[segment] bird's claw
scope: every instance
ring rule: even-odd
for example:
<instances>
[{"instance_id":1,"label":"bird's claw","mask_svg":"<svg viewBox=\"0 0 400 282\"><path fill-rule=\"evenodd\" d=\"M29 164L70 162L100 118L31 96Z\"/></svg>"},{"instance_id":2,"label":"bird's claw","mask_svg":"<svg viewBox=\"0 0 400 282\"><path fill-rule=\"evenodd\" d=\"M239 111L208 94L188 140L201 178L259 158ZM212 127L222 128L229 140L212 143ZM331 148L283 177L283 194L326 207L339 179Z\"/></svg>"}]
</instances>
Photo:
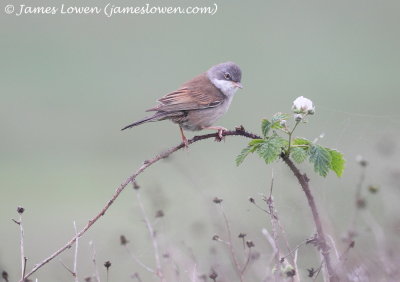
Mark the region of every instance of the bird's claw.
<instances>
[{"instance_id":1,"label":"bird's claw","mask_svg":"<svg viewBox=\"0 0 400 282\"><path fill-rule=\"evenodd\" d=\"M226 133L227 129L223 128L219 128L217 132L217 136L215 137L215 141L220 142L223 140L224 140L224 135L223 135L225 131Z\"/></svg>"},{"instance_id":2,"label":"bird's claw","mask_svg":"<svg viewBox=\"0 0 400 282\"><path fill-rule=\"evenodd\" d=\"M182 138L183 144L185 149L188 149L189 147L189 143L187 138L185 137Z\"/></svg>"}]
</instances>

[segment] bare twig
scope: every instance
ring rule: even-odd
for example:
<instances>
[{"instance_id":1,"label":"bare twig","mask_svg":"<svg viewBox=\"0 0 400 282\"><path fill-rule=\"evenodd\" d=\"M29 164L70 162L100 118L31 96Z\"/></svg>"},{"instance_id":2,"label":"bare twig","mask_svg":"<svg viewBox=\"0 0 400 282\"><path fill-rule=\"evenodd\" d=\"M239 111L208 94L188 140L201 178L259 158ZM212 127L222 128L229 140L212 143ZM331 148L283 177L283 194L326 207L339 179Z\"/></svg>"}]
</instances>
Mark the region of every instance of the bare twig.
<instances>
[{"instance_id":1,"label":"bare twig","mask_svg":"<svg viewBox=\"0 0 400 282\"><path fill-rule=\"evenodd\" d=\"M17 211L19 215L19 221L17 221L13 219L14 222L19 225L20 231L20 248L21 268L21 281L24 281L27 276L25 275L26 269L27 258L25 257L24 248L24 232L22 220L22 215L24 212L25 211L23 207L17 207Z\"/></svg>"},{"instance_id":2,"label":"bare twig","mask_svg":"<svg viewBox=\"0 0 400 282\"><path fill-rule=\"evenodd\" d=\"M319 266L314 272L314 277L313 281L316 281L318 277L319 273L320 273L324 263L324 261L321 261L320 265Z\"/></svg>"},{"instance_id":3,"label":"bare twig","mask_svg":"<svg viewBox=\"0 0 400 282\"><path fill-rule=\"evenodd\" d=\"M189 281L193 282L197 282L198 273L197 268L197 264L195 263L192 271L191 280Z\"/></svg>"},{"instance_id":4,"label":"bare twig","mask_svg":"<svg viewBox=\"0 0 400 282\"><path fill-rule=\"evenodd\" d=\"M295 274L298 273L294 259L292 254L295 250L291 251L289 245L286 235L285 231L279 219L277 210L276 210L273 197L274 177L273 171L272 170L271 179L271 183L269 189L269 195L263 193L262 197L265 202L267 206L267 209L261 209L269 215L271 226L271 233L269 233L267 229L263 229L263 233L266 237L271 245L273 249L273 255L270 262L274 261L275 268L278 269L282 268L283 263L288 264L288 263L294 268ZM288 255L282 257L280 247L280 241L284 241L288 250L290 251ZM275 271L274 276L275 282L281 279L280 274L281 276L281 271ZM292 281L299 281L298 275L292 275ZM286 257L289 257L288 262L289 263L285 262Z\"/></svg>"},{"instance_id":5,"label":"bare twig","mask_svg":"<svg viewBox=\"0 0 400 282\"><path fill-rule=\"evenodd\" d=\"M364 208L366 204L365 199L362 195L362 188L364 184L366 176L366 171L367 163L365 160L361 162L361 172L359 180L357 184L355 193L354 197L355 201L354 203L355 205L355 209L351 219L350 222L345 239L346 240L350 243L356 236L356 226L357 220L359 216L360 211Z\"/></svg>"},{"instance_id":6,"label":"bare twig","mask_svg":"<svg viewBox=\"0 0 400 282\"><path fill-rule=\"evenodd\" d=\"M92 247L93 253L92 257L92 261L94 265L95 271L95 277L97 282L100 282L100 278L97 266L96 257L96 251L95 246L93 241L90 241L89 243Z\"/></svg>"},{"instance_id":7,"label":"bare twig","mask_svg":"<svg viewBox=\"0 0 400 282\"><path fill-rule=\"evenodd\" d=\"M73 268L73 273L75 278L75 282L79 282L77 271L77 267L78 251L79 241L79 237L77 237L75 245L74 263ZM75 237L78 233L76 224L75 220L73 223L75 232Z\"/></svg>"},{"instance_id":8,"label":"bare twig","mask_svg":"<svg viewBox=\"0 0 400 282\"><path fill-rule=\"evenodd\" d=\"M151 159L145 161L141 167L132 175L125 180L115 191L111 198L100 211L100 212L90 219L84 228L80 231L62 247L39 263L34 266L30 272L26 274L23 278L27 278L74 244L78 238L82 236L95 223L102 217L129 183L133 183L137 176L149 167L159 161L167 157L173 153L185 147L183 142L178 145L167 150ZM284 162L288 165L298 180L305 193L309 203L317 230L319 240L321 247L321 252L324 258L329 276L331 281L337 281L337 277L332 267L329 255L329 246L327 245L320 218L312 195L308 185L309 180L307 176L302 174L290 159L288 155L282 154L281 157ZM245 131L243 127L238 127L234 130L221 132L223 136L241 136L253 139L261 139L261 137ZM210 133L212 134L198 135L187 141L189 145L202 140L213 138L218 139L218 133ZM22 278L20 282L24 282Z\"/></svg>"},{"instance_id":9,"label":"bare twig","mask_svg":"<svg viewBox=\"0 0 400 282\"><path fill-rule=\"evenodd\" d=\"M75 277L75 274L73 270L72 270L60 259L59 261L64 268L74 277Z\"/></svg>"},{"instance_id":10,"label":"bare twig","mask_svg":"<svg viewBox=\"0 0 400 282\"><path fill-rule=\"evenodd\" d=\"M110 261L106 261L104 264L105 269L106 267L106 282L110 281L109 280L109 270L111 266L112 265Z\"/></svg>"},{"instance_id":11,"label":"bare twig","mask_svg":"<svg viewBox=\"0 0 400 282\"><path fill-rule=\"evenodd\" d=\"M263 228L262 231L262 233L266 238L270 244L273 250L272 259L271 257L271 262L275 259L277 254L279 254L278 249L278 248L274 239L273 238L273 237L266 228Z\"/></svg>"},{"instance_id":12,"label":"bare twig","mask_svg":"<svg viewBox=\"0 0 400 282\"><path fill-rule=\"evenodd\" d=\"M301 186L305 194L312 213L313 219L317 230L318 240L318 247L320 248L322 256L323 256L329 278L329 281L333 282L338 281L338 277L333 268L332 263L330 257L330 248L327 243L325 234L323 229L321 220L314 200L313 196L309 187L309 179L306 174L302 174L289 157L289 156L285 154L281 154L282 160L286 163L293 173L297 179Z\"/></svg>"},{"instance_id":13,"label":"bare twig","mask_svg":"<svg viewBox=\"0 0 400 282\"><path fill-rule=\"evenodd\" d=\"M248 251L246 260L241 270L241 275L243 276L250 262L252 254L251 249L252 248L248 248Z\"/></svg>"},{"instance_id":14,"label":"bare twig","mask_svg":"<svg viewBox=\"0 0 400 282\"><path fill-rule=\"evenodd\" d=\"M180 143L180 144L165 151L149 160L146 160L140 168L132 175L125 180L115 191L111 198L106 204L100 211L100 212L90 219L85 227L62 247L49 256L39 263L35 265L31 271L25 275L25 279L30 276L37 271L42 267L74 244L77 238L82 236L95 223L104 215L109 208L114 202L129 183L133 182L136 178L140 174L149 167L155 163L167 157L173 153L185 147L184 143ZM245 131L242 127L238 127L236 130L230 131L225 131L221 134L224 136L242 136L253 139L260 139L261 137L251 133ZM198 136L194 136L192 139L188 140L189 145L202 140L213 138L218 138L218 133L213 133Z\"/></svg>"},{"instance_id":15,"label":"bare twig","mask_svg":"<svg viewBox=\"0 0 400 282\"><path fill-rule=\"evenodd\" d=\"M138 201L142 216L148 230L149 234L153 247L156 265L157 270L156 270L155 274L160 278L160 281L165 281L165 279L162 268L161 263L160 257L160 253L155 231L149 219L148 218L143 205L140 194L139 189L135 189L137 201Z\"/></svg>"},{"instance_id":16,"label":"bare twig","mask_svg":"<svg viewBox=\"0 0 400 282\"><path fill-rule=\"evenodd\" d=\"M135 254L131 252L127 246L125 246L125 248L130 256L132 257L134 261L147 271L151 273L156 274L156 271L154 270L150 267L143 263Z\"/></svg>"},{"instance_id":17,"label":"bare twig","mask_svg":"<svg viewBox=\"0 0 400 282\"><path fill-rule=\"evenodd\" d=\"M271 224L272 230L272 239L274 242L275 250L274 254L276 255L274 257L276 268L279 269L280 261L280 253L278 237L278 217L275 210L273 203L272 193L273 189L274 179L273 172L272 174L270 188L270 193L268 198L265 198L265 202L267 203L268 209L268 214L270 217ZM278 270L276 273L279 274Z\"/></svg>"},{"instance_id":18,"label":"bare twig","mask_svg":"<svg viewBox=\"0 0 400 282\"><path fill-rule=\"evenodd\" d=\"M142 282L142 280L137 272L133 274L132 277L132 278L137 280L138 282Z\"/></svg>"},{"instance_id":19,"label":"bare twig","mask_svg":"<svg viewBox=\"0 0 400 282\"><path fill-rule=\"evenodd\" d=\"M229 252L230 252L232 261L236 271L239 277L240 281L243 281L244 267L242 272L242 268L240 265L237 257L235 251L233 244L232 235L230 226L229 221L224 210L222 205L221 202L217 204L219 205L219 206L224 219L224 221L228 237L228 241L226 241L226 245L228 246Z\"/></svg>"},{"instance_id":20,"label":"bare twig","mask_svg":"<svg viewBox=\"0 0 400 282\"><path fill-rule=\"evenodd\" d=\"M297 245L294 249L290 250L287 254L281 257L281 259L283 259L287 258L287 257L292 255L294 252L296 256L296 253L299 249L301 247L309 242L309 239L306 240L305 240Z\"/></svg>"}]
</instances>

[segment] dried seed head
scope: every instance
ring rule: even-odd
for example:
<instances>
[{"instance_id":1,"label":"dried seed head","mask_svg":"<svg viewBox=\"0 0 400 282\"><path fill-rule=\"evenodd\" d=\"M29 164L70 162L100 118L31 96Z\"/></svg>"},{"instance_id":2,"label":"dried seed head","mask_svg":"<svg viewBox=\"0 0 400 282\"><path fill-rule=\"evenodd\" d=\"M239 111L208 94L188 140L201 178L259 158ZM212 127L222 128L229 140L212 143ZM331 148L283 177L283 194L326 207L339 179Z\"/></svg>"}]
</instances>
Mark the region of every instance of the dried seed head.
<instances>
[{"instance_id":1,"label":"dried seed head","mask_svg":"<svg viewBox=\"0 0 400 282\"><path fill-rule=\"evenodd\" d=\"M23 207L19 206L17 208L17 212L20 214L24 213L25 209Z\"/></svg>"},{"instance_id":2,"label":"dried seed head","mask_svg":"<svg viewBox=\"0 0 400 282\"><path fill-rule=\"evenodd\" d=\"M140 187L136 181L134 181L133 184L133 188L136 190L138 190Z\"/></svg>"},{"instance_id":3,"label":"dried seed head","mask_svg":"<svg viewBox=\"0 0 400 282\"><path fill-rule=\"evenodd\" d=\"M238 236L238 238L242 238L241 239L245 238L247 234L243 233L240 233Z\"/></svg>"},{"instance_id":4,"label":"dried seed head","mask_svg":"<svg viewBox=\"0 0 400 282\"><path fill-rule=\"evenodd\" d=\"M259 252L253 252L251 255L251 260L254 261L259 259L261 255Z\"/></svg>"},{"instance_id":5,"label":"dried seed head","mask_svg":"<svg viewBox=\"0 0 400 282\"><path fill-rule=\"evenodd\" d=\"M156 213L155 217L158 218L164 217L165 214L164 213L162 210L158 210Z\"/></svg>"},{"instance_id":6,"label":"dried seed head","mask_svg":"<svg viewBox=\"0 0 400 282\"><path fill-rule=\"evenodd\" d=\"M254 241L249 240L245 242L247 243L246 244L248 248L251 248L255 246L253 242Z\"/></svg>"},{"instance_id":7,"label":"dried seed head","mask_svg":"<svg viewBox=\"0 0 400 282\"><path fill-rule=\"evenodd\" d=\"M364 209L366 207L367 203L365 199L364 198L360 198L356 200L356 205L358 209Z\"/></svg>"},{"instance_id":8,"label":"dried seed head","mask_svg":"<svg viewBox=\"0 0 400 282\"><path fill-rule=\"evenodd\" d=\"M104 265L107 269L108 270L111 265L111 262L110 261L106 261L104 264Z\"/></svg>"},{"instance_id":9,"label":"dried seed head","mask_svg":"<svg viewBox=\"0 0 400 282\"><path fill-rule=\"evenodd\" d=\"M121 235L120 238L120 244L124 246L125 244L126 246L129 242L124 235Z\"/></svg>"},{"instance_id":10,"label":"dried seed head","mask_svg":"<svg viewBox=\"0 0 400 282\"><path fill-rule=\"evenodd\" d=\"M2 271L2 278L7 282L8 282L8 273L6 271Z\"/></svg>"},{"instance_id":11,"label":"dried seed head","mask_svg":"<svg viewBox=\"0 0 400 282\"><path fill-rule=\"evenodd\" d=\"M219 204L224 200L217 197L216 196L213 200L214 203Z\"/></svg>"},{"instance_id":12,"label":"dried seed head","mask_svg":"<svg viewBox=\"0 0 400 282\"><path fill-rule=\"evenodd\" d=\"M286 265L288 266L284 267L284 269L282 269L284 274L288 277L294 277L296 275L296 271L295 270L291 265Z\"/></svg>"},{"instance_id":13,"label":"dried seed head","mask_svg":"<svg viewBox=\"0 0 400 282\"><path fill-rule=\"evenodd\" d=\"M310 278L314 276L315 272L315 269L311 267L310 269L307 269L308 273L308 277L310 277Z\"/></svg>"},{"instance_id":14,"label":"dried seed head","mask_svg":"<svg viewBox=\"0 0 400 282\"><path fill-rule=\"evenodd\" d=\"M213 269L209 276L209 278L213 280L214 281L216 281L216 278L219 276L217 274Z\"/></svg>"},{"instance_id":15,"label":"dried seed head","mask_svg":"<svg viewBox=\"0 0 400 282\"><path fill-rule=\"evenodd\" d=\"M373 194L376 194L379 190L380 189L379 186L373 185L369 185L368 187L368 191Z\"/></svg>"},{"instance_id":16,"label":"dried seed head","mask_svg":"<svg viewBox=\"0 0 400 282\"><path fill-rule=\"evenodd\" d=\"M359 166L366 167L368 165L368 161L362 156L361 155L357 155L356 157L356 161L361 165Z\"/></svg>"}]
</instances>

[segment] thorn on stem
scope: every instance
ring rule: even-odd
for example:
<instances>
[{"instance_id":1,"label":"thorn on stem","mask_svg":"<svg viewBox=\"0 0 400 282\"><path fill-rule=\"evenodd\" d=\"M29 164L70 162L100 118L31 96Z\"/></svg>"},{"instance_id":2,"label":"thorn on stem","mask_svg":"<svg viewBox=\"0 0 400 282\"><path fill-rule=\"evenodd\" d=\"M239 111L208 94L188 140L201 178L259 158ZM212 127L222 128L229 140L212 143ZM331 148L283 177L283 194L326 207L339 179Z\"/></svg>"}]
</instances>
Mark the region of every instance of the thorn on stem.
<instances>
[{"instance_id":1,"label":"thorn on stem","mask_svg":"<svg viewBox=\"0 0 400 282\"><path fill-rule=\"evenodd\" d=\"M22 224L20 222L14 219L12 219L13 222L19 225Z\"/></svg>"},{"instance_id":2,"label":"thorn on stem","mask_svg":"<svg viewBox=\"0 0 400 282\"><path fill-rule=\"evenodd\" d=\"M243 125L238 125L240 126L236 126L235 129L236 132L241 132L245 131L245 129Z\"/></svg>"}]
</instances>

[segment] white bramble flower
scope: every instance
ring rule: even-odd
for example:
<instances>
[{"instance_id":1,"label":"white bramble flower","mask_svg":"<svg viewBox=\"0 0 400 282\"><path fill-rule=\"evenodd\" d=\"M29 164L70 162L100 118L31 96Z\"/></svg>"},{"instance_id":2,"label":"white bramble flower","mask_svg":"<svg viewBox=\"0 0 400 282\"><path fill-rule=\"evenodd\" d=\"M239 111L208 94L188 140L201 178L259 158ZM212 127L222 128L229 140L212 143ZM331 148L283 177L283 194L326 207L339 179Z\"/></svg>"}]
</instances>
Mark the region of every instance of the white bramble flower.
<instances>
[{"instance_id":1,"label":"white bramble flower","mask_svg":"<svg viewBox=\"0 0 400 282\"><path fill-rule=\"evenodd\" d=\"M314 106L312 101L309 99L302 96L296 98L293 103L292 110L297 114L307 114L311 115L314 114L315 110L315 106Z\"/></svg>"}]
</instances>

